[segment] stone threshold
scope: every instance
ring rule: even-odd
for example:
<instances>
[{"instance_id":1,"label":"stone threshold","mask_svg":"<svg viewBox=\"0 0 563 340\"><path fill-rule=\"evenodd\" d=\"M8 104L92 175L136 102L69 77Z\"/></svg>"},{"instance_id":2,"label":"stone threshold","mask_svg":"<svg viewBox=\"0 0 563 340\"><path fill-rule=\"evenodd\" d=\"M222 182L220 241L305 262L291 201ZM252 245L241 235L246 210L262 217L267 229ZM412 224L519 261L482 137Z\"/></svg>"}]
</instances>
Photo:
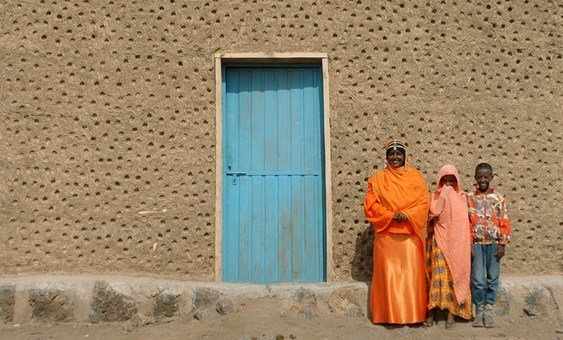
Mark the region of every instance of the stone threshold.
<instances>
[{"instance_id":1,"label":"stone threshold","mask_svg":"<svg viewBox=\"0 0 563 340\"><path fill-rule=\"evenodd\" d=\"M140 325L167 321L177 318L192 318L199 319L217 317L236 313L239 308L257 301L274 303L279 306L281 312L301 314L308 319L328 314L350 317L369 317L369 283L353 281L344 282L304 284L299 283L262 285L230 283L181 281L142 277L104 275L50 276L39 276L0 277L0 324L47 324L68 323L133 322ZM507 276L502 276L495 312L499 317L508 316L554 317L562 319L563 297L563 275L527 276Z\"/></svg>"}]
</instances>

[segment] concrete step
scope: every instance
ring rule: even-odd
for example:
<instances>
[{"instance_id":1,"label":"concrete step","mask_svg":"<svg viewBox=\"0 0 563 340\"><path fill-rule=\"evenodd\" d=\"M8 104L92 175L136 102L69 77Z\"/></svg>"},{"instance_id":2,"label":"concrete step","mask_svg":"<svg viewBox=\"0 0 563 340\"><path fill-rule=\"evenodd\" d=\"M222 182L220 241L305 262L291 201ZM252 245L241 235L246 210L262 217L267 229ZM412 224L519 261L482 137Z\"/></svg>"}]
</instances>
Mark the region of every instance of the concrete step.
<instances>
[{"instance_id":1,"label":"concrete step","mask_svg":"<svg viewBox=\"0 0 563 340\"><path fill-rule=\"evenodd\" d=\"M182 317L194 318L198 320L236 313L239 308L257 300L269 302L277 305L280 315L287 313L301 314L308 319L328 314L352 318L369 318L369 282L347 282L308 284L283 284L263 285L205 282L188 282L142 277L118 276L33 276L0 278L0 322L7 324L34 324L125 322L132 322L139 325L165 322ZM499 317L510 316L551 317L562 320L563 296L563 275L545 276L503 276L495 310Z\"/></svg>"}]
</instances>

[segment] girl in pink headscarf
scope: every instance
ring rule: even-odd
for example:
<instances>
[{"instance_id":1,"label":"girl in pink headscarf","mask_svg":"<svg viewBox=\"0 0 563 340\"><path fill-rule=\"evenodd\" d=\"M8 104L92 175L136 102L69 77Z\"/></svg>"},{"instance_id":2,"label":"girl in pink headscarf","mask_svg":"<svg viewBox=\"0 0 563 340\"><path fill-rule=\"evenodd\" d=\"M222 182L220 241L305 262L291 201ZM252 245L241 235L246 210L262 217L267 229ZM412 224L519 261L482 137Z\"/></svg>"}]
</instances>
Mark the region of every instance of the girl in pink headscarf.
<instances>
[{"instance_id":1,"label":"girl in pink headscarf","mask_svg":"<svg viewBox=\"0 0 563 340\"><path fill-rule=\"evenodd\" d=\"M433 325L435 309L448 310L446 328L454 327L456 315L465 319L471 319L471 302L470 283L471 261L471 243L466 194L461 190L461 182L457 169L452 165L445 165L438 171L437 190L432 194L427 235L427 265L429 284L428 311L424 326L428 327Z\"/></svg>"}]
</instances>

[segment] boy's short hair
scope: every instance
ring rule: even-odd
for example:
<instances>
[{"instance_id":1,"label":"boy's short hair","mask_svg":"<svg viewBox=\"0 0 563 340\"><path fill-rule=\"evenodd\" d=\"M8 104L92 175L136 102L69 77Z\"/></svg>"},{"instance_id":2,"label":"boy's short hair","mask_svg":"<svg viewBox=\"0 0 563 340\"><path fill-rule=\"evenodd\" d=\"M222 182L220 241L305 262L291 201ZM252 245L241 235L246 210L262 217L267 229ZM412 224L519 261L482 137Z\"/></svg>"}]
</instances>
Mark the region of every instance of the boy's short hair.
<instances>
[{"instance_id":1,"label":"boy's short hair","mask_svg":"<svg viewBox=\"0 0 563 340\"><path fill-rule=\"evenodd\" d=\"M488 163L480 163L476 166L475 171L476 173L479 170L483 169L490 170L492 174L493 173L493 169L491 165Z\"/></svg>"}]
</instances>

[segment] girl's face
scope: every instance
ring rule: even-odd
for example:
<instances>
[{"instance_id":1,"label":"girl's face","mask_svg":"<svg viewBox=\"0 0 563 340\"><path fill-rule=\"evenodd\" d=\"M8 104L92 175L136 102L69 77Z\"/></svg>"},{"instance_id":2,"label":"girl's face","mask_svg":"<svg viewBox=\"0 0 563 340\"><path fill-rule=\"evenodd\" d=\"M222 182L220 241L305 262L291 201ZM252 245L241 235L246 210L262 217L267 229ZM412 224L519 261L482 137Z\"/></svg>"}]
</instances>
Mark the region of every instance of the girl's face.
<instances>
[{"instance_id":1,"label":"girl's face","mask_svg":"<svg viewBox=\"0 0 563 340\"><path fill-rule=\"evenodd\" d=\"M455 176L450 174L442 177L441 176L440 183L443 186L449 186L455 189L457 186L457 180Z\"/></svg>"},{"instance_id":2,"label":"girl's face","mask_svg":"<svg viewBox=\"0 0 563 340\"><path fill-rule=\"evenodd\" d=\"M480 192L486 192L489 188L489 186L493 176L492 171L489 169L480 169L475 171L475 179L477 183L477 186Z\"/></svg>"},{"instance_id":3,"label":"girl's face","mask_svg":"<svg viewBox=\"0 0 563 340\"><path fill-rule=\"evenodd\" d=\"M387 159L389 163L392 167L396 168L400 167L404 165L405 158L403 154L400 150L390 150L387 156Z\"/></svg>"}]
</instances>

